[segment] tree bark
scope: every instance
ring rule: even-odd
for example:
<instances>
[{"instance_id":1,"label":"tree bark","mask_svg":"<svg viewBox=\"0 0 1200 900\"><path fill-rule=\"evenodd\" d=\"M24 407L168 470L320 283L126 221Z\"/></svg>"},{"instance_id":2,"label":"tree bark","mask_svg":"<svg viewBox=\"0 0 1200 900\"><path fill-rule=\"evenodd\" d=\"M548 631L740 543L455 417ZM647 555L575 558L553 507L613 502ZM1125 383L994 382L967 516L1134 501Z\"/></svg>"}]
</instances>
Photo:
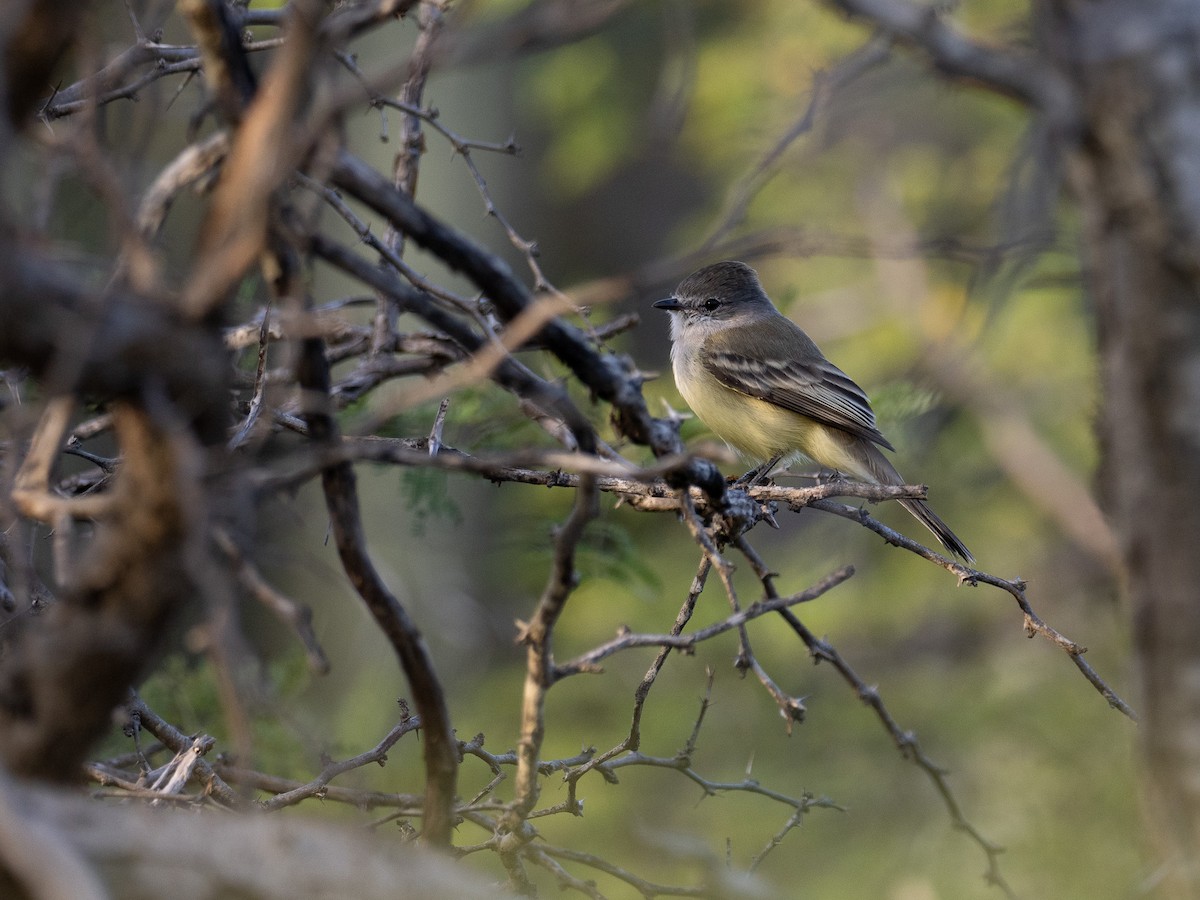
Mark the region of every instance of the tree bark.
<instances>
[{"instance_id":1,"label":"tree bark","mask_svg":"<svg viewBox=\"0 0 1200 900\"><path fill-rule=\"evenodd\" d=\"M1200 266L1200 16L1190 4L1144 0L1083 4L1053 1L1042 10L1042 37L1048 54L1076 88L1082 127L1068 159L1068 176L1084 215L1084 267L1095 309L1104 401L1098 424L1102 451L1101 491L1125 559L1140 683L1146 807L1156 874L1165 897L1196 897L1200 884L1200 565Z\"/></svg>"}]
</instances>

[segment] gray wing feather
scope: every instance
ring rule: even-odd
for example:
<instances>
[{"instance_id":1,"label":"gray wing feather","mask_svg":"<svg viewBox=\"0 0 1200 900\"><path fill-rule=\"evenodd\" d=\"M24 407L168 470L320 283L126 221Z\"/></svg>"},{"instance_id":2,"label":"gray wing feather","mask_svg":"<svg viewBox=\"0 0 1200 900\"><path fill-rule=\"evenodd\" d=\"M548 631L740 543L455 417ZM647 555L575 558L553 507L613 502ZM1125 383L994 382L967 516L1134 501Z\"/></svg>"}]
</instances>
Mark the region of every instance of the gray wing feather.
<instances>
[{"instance_id":1,"label":"gray wing feather","mask_svg":"<svg viewBox=\"0 0 1200 900\"><path fill-rule=\"evenodd\" d=\"M792 360L767 362L732 353L713 352L706 355L705 366L718 381L732 389L858 436L891 450L894 446L879 432L868 398L858 385L837 367L823 359L812 362L800 362Z\"/></svg>"}]
</instances>

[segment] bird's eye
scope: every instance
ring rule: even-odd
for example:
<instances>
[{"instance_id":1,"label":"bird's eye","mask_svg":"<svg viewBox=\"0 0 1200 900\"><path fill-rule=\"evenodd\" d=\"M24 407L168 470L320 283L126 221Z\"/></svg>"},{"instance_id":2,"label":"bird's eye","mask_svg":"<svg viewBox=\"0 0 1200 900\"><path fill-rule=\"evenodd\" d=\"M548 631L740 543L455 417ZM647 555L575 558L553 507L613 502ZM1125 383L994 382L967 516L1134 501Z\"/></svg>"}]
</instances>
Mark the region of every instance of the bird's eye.
<instances>
[{"instance_id":1,"label":"bird's eye","mask_svg":"<svg viewBox=\"0 0 1200 900\"><path fill-rule=\"evenodd\" d=\"M708 311L715 311L720 305L720 301L714 298L709 298L703 302L703 308Z\"/></svg>"}]
</instances>

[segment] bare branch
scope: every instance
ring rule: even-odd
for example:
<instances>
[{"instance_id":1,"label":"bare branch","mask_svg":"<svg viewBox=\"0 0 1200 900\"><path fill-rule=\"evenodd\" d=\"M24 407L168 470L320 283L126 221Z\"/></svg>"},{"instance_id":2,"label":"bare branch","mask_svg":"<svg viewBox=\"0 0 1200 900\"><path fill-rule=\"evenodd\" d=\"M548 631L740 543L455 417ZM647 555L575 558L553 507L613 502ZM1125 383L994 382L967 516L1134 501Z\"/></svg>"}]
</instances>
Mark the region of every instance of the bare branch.
<instances>
[{"instance_id":1,"label":"bare branch","mask_svg":"<svg viewBox=\"0 0 1200 900\"><path fill-rule=\"evenodd\" d=\"M225 530L218 528L213 530L213 537L220 548L229 558L234 567L237 578L248 591L282 621L294 630L305 649L309 670L315 674L326 674L330 669L330 663L313 630L311 609L282 594L267 582L253 565L247 560L231 537Z\"/></svg>"},{"instance_id":2,"label":"bare branch","mask_svg":"<svg viewBox=\"0 0 1200 900\"><path fill-rule=\"evenodd\" d=\"M1065 651L1078 669L1113 708L1135 721L1139 716L1094 670L1082 657L1087 649L1072 641L1050 626L1034 613L1025 595L1025 583L1020 579L1008 580L976 570L949 559L889 528L868 515L865 510L852 508L829 500L820 500L812 503L814 507L857 522L880 535L889 543L910 551L940 566L958 577L960 584L976 585L980 583L989 584L1007 591L1016 599L1024 615L1024 627L1029 635L1040 634Z\"/></svg>"},{"instance_id":3,"label":"bare branch","mask_svg":"<svg viewBox=\"0 0 1200 900\"><path fill-rule=\"evenodd\" d=\"M779 686L760 664L752 650L746 629L742 624L738 627L739 649L735 665L740 671L751 670L776 703L790 733L793 723L802 722L806 713L806 708L801 698L791 696ZM680 497L683 501L683 520L693 537L710 560L722 583L731 608L736 612L740 612L740 602L732 579L733 567L720 553L716 542L701 520L691 502L690 496L685 494ZM732 525L733 533L739 533L746 524L743 519L728 523L714 523L713 532L720 532L725 524Z\"/></svg>"},{"instance_id":4,"label":"bare branch","mask_svg":"<svg viewBox=\"0 0 1200 900\"><path fill-rule=\"evenodd\" d=\"M946 74L966 79L1039 109L1064 127L1075 119L1075 107L1071 90L1065 79L1037 56L1008 49L991 48L971 39L946 22L935 6L924 6L905 0L826 0L827 4L843 11L852 17L864 19L926 52L935 66Z\"/></svg>"},{"instance_id":5,"label":"bare branch","mask_svg":"<svg viewBox=\"0 0 1200 900\"><path fill-rule=\"evenodd\" d=\"M787 149L802 136L810 132L819 114L824 111L830 96L840 87L852 81L864 72L887 59L891 48L891 41L874 37L858 50L843 57L829 73L815 72L810 102L801 115L732 190L724 210L713 228L697 249L695 255L700 257L713 252L718 243L737 225L742 222L751 201L765 184L770 175L774 172ZM738 258L744 258L745 254L725 253Z\"/></svg>"},{"instance_id":6,"label":"bare branch","mask_svg":"<svg viewBox=\"0 0 1200 900\"><path fill-rule=\"evenodd\" d=\"M914 733L902 730L884 704L878 690L864 682L831 644L817 637L788 609L781 609L780 614L803 642L817 662L828 661L854 690L859 699L873 711L903 756L923 771L935 786L955 826L966 833L984 852L988 861L987 881L999 887L1010 897L1016 896L1004 879L999 868L999 856L1004 849L984 837L966 818L948 783L946 771L925 755ZM774 575L745 539L740 537L734 542L754 567L768 597L773 598L778 596L774 586Z\"/></svg>"},{"instance_id":7,"label":"bare branch","mask_svg":"<svg viewBox=\"0 0 1200 900\"><path fill-rule=\"evenodd\" d=\"M394 649L410 685L425 731L426 796L423 838L433 846L449 845L453 824L451 812L457 779L457 756L444 695L418 627L381 578L369 557L360 511L354 471L348 463L329 465L322 474L322 484L334 539L347 576ZM338 442L338 427L327 406L330 387L330 372L320 339L309 339L303 342L297 382L305 389L306 405L305 416L313 438L322 445ZM281 289L286 296L294 293L294 271L287 272L293 282Z\"/></svg>"},{"instance_id":8,"label":"bare branch","mask_svg":"<svg viewBox=\"0 0 1200 900\"><path fill-rule=\"evenodd\" d=\"M333 171L333 182L384 216L418 243L472 279L490 298L504 318L512 320L531 302L528 293L511 275L505 263L434 219L353 156L342 152ZM563 322L550 322L540 331L540 340L602 399L614 405L614 417L621 432L637 442L650 446L657 456L676 453L680 447L677 431L670 423L650 417L640 390L640 379L632 376L620 359L593 351L583 336ZM724 495L724 483L715 467L697 460L687 473L687 480L717 499ZM587 451L595 447L590 436L580 440L580 448Z\"/></svg>"},{"instance_id":9,"label":"bare branch","mask_svg":"<svg viewBox=\"0 0 1200 900\"><path fill-rule=\"evenodd\" d=\"M448 313L431 298L403 283L391 273L371 265L345 248L316 234L311 240L311 248L318 255L376 289L387 293L409 310L452 338L469 353L484 347L484 339L462 320ZM541 408L551 412L568 424L582 446L591 447L595 445L594 432L590 422L577 410L564 389L540 379L524 366L511 357L504 357L495 364L492 376L497 382L521 396L533 401ZM385 190L391 188L384 182Z\"/></svg>"},{"instance_id":10,"label":"bare branch","mask_svg":"<svg viewBox=\"0 0 1200 900\"><path fill-rule=\"evenodd\" d=\"M317 25L323 5L319 0L295 0L289 6L287 40L268 72L234 135L210 208L202 226L192 269L180 303L191 318L200 319L223 304L229 291L265 247L271 196L309 149L295 136L296 121L306 105L313 60L319 46Z\"/></svg>"},{"instance_id":11,"label":"bare branch","mask_svg":"<svg viewBox=\"0 0 1200 900\"><path fill-rule=\"evenodd\" d=\"M853 567L847 566L832 573L810 588L790 596L755 602L723 620L689 634L623 634L575 659L556 666L556 679L578 673L603 671L597 665L601 660L624 650L639 647L657 646L674 649L691 650L699 643L742 625L763 615L816 599L853 575Z\"/></svg>"},{"instance_id":12,"label":"bare branch","mask_svg":"<svg viewBox=\"0 0 1200 900\"><path fill-rule=\"evenodd\" d=\"M546 691L554 684L557 674L553 658L552 643L554 628L578 579L574 566L576 548L588 523L598 515L597 493L592 477L583 475L572 512L556 536L553 568L530 623L521 627L519 639L526 647L526 673L521 719L521 735L518 747L519 758L514 802L502 825L510 834L518 835L522 832L525 820L533 809L540 791L537 766L545 729L543 714Z\"/></svg>"},{"instance_id":13,"label":"bare branch","mask_svg":"<svg viewBox=\"0 0 1200 900\"><path fill-rule=\"evenodd\" d=\"M150 709L137 694L132 692L125 703L135 736L142 727L149 732L167 748L178 754L184 752L194 745L195 738L184 734ZM195 763L194 770L207 792L221 803L234 808L244 805L242 798L221 778L202 757ZM213 745L210 737L206 744L209 749Z\"/></svg>"},{"instance_id":14,"label":"bare branch","mask_svg":"<svg viewBox=\"0 0 1200 900\"><path fill-rule=\"evenodd\" d=\"M268 800L259 803L264 810L272 811L296 804L310 797L321 795L332 780L342 774L373 763L381 765L386 763L388 751L401 737L421 727L421 721L418 717L406 716L373 748L354 757L338 762L332 762L325 766L316 778L306 784L279 794Z\"/></svg>"}]
</instances>

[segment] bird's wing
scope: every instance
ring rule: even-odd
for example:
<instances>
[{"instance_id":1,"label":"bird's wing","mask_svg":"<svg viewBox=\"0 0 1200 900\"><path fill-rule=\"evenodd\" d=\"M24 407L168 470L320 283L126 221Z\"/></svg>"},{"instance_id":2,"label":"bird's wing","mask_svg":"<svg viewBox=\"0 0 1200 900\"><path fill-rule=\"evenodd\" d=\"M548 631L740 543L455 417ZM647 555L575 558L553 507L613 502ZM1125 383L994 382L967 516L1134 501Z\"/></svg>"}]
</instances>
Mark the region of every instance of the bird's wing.
<instances>
[{"instance_id":1,"label":"bird's wing","mask_svg":"<svg viewBox=\"0 0 1200 900\"><path fill-rule=\"evenodd\" d=\"M807 361L764 361L733 353L716 351L706 354L705 366L720 383L732 389L858 436L891 450L893 446L879 431L867 396L852 379L827 360Z\"/></svg>"}]
</instances>

